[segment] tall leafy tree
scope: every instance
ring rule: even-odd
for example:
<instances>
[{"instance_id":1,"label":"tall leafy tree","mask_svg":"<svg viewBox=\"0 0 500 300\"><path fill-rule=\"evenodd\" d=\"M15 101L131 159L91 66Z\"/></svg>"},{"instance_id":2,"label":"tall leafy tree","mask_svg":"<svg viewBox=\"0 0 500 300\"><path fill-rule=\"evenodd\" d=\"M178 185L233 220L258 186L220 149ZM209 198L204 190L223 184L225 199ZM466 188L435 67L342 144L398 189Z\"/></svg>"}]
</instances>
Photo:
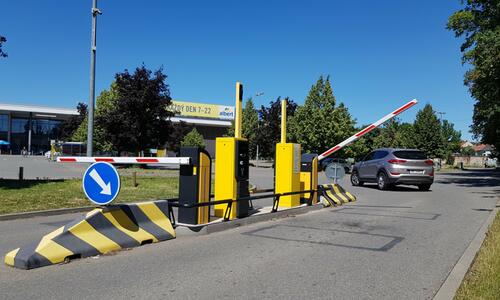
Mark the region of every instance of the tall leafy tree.
<instances>
[{"instance_id":1,"label":"tall leafy tree","mask_svg":"<svg viewBox=\"0 0 500 300\"><path fill-rule=\"evenodd\" d=\"M430 158L443 158L445 154L445 146L442 135L440 122L435 112L430 104L426 104L424 108L418 112L413 126L414 128L414 139L416 148L417 148L425 152Z\"/></svg>"},{"instance_id":2,"label":"tall leafy tree","mask_svg":"<svg viewBox=\"0 0 500 300\"><path fill-rule=\"evenodd\" d=\"M256 137L259 129L259 119L258 112L255 108L252 98L248 98L246 102L244 107L242 111L242 135L249 140L249 156L252 158L256 157L257 141Z\"/></svg>"},{"instance_id":3,"label":"tall leafy tree","mask_svg":"<svg viewBox=\"0 0 500 300\"><path fill-rule=\"evenodd\" d=\"M107 116L109 116L114 108L117 99L116 84L112 83L109 90L103 90L97 98L96 100L95 119L96 121ZM94 127L94 140L93 142L95 151L103 151L107 152L115 150L112 143L106 138L106 134L99 122L95 122ZM71 137L72 141L87 142L87 133L88 121L86 116L82 121L80 125L76 130Z\"/></svg>"},{"instance_id":4,"label":"tall leafy tree","mask_svg":"<svg viewBox=\"0 0 500 300\"><path fill-rule=\"evenodd\" d=\"M178 123L172 123L172 127L170 131L170 135L168 140L166 143L165 148L177 153L179 152L182 141L186 135L187 134L191 131L192 126L187 125L187 123L182 121Z\"/></svg>"},{"instance_id":5,"label":"tall leafy tree","mask_svg":"<svg viewBox=\"0 0 500 300\"><path fill-rule=\"evenodd\" d=\"M76 116L72 116L70 119L63 122L61 124L59 127L59 135L60 139L67 141L67 140L72 139L71 138L75 132L80 126L87 116L87 105L84 103L79 102L77 106L77 110L79 114Z\"/></svg>"},{"instance_id":6,"label":"tall leafy tree","mask_svg":"<svg viewBox=\"0 0 500 300\"><path fill-rule=\"evenodd\" d=\"M336 100L334 96L329 77L325 79L321 76L311 88L303 106L298 107L296 112L290 123L290 133L294 140L301 144L304 151L307 152L321 153L336 144L353 134L355 122L351 116L346 106L342 102L336 107Z\"/></svg>"},{"instance_id":7,"label":"tall leafy tree","mask_svg":"<svg viewBox=\"0 0 500 300\"><path fill-rule=\"evenodd\" d=\"M441 127L442 136L445 144L445 156L449 162L453 154L460 151L461 145L461 132L454 129L454 124L447 120L443 120Z\"/></svg>"},{"instance_id":8,"label":"tall leafy tree","mask_svg":"<svg viewBox=\"0 0 500 300\"><path fill-rule=\"evenodd\" d=\"M187 146L204 148L206 147L203 135L199 133L196 129L197 128L193 128L188 134L186 134L181 143L182 146Z\"/></svg>"},{"instance_id":9,"label":"tall leafy tree","mask_svg":"<svg viewBox=\"0 0 500 300\"><path fill-rule=\"evenodd\" d=\"M275 144L279 142L281 138L281 99L279 96L275 101L269 103L269 107L261 106L260 113L260 124L255 137L256 143L259 145L260 157L267 158L274 158L275 150ZM298 105L293 101L287 98L287 119L292 118Z\"/></svg>"},{"instance_id":10,"label":"tall leafy tree","mask_svg":"<svg viewBox=\"0 0 500 300\"><path fill-rule=\"evenodd\" d=\"M495 145L496 149L500 149L500 33L500 0L467 0L464 8L451 15L448 21L447 28L454 31L456 37L464 37L465 41L461 46L462 62L469 65L470 69L466 72L464 82L469 88L470 93L475 99L472 130L477 137L481 137L483 142Z\"/></svg>"},{"instance_id":11,"label":"tall leafy tree","mask_svg":"<svg viewBox=\"0 0 500 300\"><path fill-rule=\"evenodd\" d=\"M4 44L7 40L4 36L0 36L0 58L2 57L6 57L8 56L7 53L2 50L3 42Z\"/></svg>"},{"instance_id":12,"label":"tall leafy tree","mask_svg":"<svg viewBox=\"0 0 500 300\"><path fill-rule=\"evenodd\" d=\"M374 139L373 147L376 148L414 148L413 135L413 128L412 124L406 123L401 123L398 118L393 118L384 124L379 130L377 135Z\"/></svg>"},{"instance_id":13,"label":"tall leafy tree","mask_svg":"<svg viewBox=\"0 0 500 300\"><path fill-rule=\"evenodd\" d=\"M166 109L171 103L171 100L169 88L165 81L167 77L161 68L153 72L144 66L138 67L132 74L127 70L121 73L115 74L116 92L116 100L108 115L101 116L95 120L104 131L106 138L118 152L126 151L136 153L149 148L155 148L160 147L166 143L169 137L171 129L171 125L169 118L175 114Z\"/></svg>"}]
</instances>

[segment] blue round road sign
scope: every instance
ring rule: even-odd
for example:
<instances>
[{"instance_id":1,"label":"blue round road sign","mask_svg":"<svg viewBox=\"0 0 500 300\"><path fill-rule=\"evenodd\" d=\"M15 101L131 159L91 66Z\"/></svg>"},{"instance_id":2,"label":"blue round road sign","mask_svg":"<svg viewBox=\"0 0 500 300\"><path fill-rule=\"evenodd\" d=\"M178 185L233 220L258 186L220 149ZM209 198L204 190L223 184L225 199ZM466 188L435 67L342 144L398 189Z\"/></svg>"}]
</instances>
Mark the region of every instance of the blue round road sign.
<instances>
[{"instance_id":1,"label":"blue round road sign","mask_svg":"<svg viewBox=\"0 0 500 300\"><path fill-rule=\"evenodd\" d=\"M104 205L108 204L114 200L120 191L120 179L118 173L114 167L114 166L106 162L98 162L91 165L86 171L83 177L83 190L88 199L95 204L100 205Z\"/></svg>"}]
</instances>

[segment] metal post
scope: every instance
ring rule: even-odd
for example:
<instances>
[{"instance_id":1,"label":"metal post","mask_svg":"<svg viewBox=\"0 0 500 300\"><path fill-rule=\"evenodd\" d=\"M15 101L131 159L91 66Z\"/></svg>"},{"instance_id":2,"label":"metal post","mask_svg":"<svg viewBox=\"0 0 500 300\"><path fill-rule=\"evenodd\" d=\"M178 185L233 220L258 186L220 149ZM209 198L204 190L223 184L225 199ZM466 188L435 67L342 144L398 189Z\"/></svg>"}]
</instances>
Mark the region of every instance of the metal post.
<instances>
[{"instance_id":1,"label":"metal post","mask_svg":"<svg viewBox=\"0 0 500 300\"><path fill-rule=\"evenodd\" d=\"M92 15L92 26L91 49L90 77L90 87L88 119L87 147L87 156L90 157L93 155L93 132L94 118L95 96L95 70L96 48L96 37L97 15L102 14L98 8L97 10L97 0L93 0Z\"/></svg>"},{"instance_id":2,"label":"metal post","mask_svg":"<svg viewBox=\"0 0 500 300\"><path fill-rule=\"evenodd\" d=\"M286 143L286 126L287 110L286 112L287 107L287 103L286 99L283 99L281 102L281 143Z\"/></svg>"},{"instance_id":3,"label":"metal post","mask_svg":"<svg viewBox=\"0 0 500 300\"><path fill-rule=\"evenodd\" d=\"M337 169L338 171L337 166L335 166L335 171L334 180L334 184L337 184Z\"/></svg>"},{"instance_id":4,"label":"metal post","mask_svg":"<svg viewBox=\"0 0 500 300\"><path fill-rule=\"evenodd\" d=\"M256 167L259 167L259 146L257 143L256 148ZM256 99L258 97L264 95L264 92L258 92L255 96ZM260 121L259 119L261 118L258 118L258 130L259 132L260 125Z\"/></svg>"},{"instance_id":5,"label":"metal post","mask_svg":"<svg viewBox=\"0 0 500 300\"><path fill-rule=\"evenodd\" d=\"M29 127L28 130L28 155L31 155L31 151L32 133L32 114L30 111L29 115L28 126Z\"/></svg>"},{"instance_id":6,"label":"metal post","mask_svg":"<svg viewBox=\"0 0 500 300\"><path fill-rule=\"evenodd\" d=\"M243 87L241 83L237 81L236 86L236 104L235 111L236 109L235 124L235 138L241 138L242 136L242 105L243 91Z\"/></svg>"}]
</instances>

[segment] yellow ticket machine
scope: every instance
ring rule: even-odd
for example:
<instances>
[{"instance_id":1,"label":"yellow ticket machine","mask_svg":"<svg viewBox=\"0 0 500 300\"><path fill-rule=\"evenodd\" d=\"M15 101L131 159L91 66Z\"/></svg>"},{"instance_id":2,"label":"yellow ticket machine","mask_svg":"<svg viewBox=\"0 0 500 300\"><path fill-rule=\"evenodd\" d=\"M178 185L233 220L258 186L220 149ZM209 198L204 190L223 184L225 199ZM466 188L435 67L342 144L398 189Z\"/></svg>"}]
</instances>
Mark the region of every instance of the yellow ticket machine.
<instances>
[{"instance_id":1,"label":"yellow ticket machine","mask_svg":"<svg viewBox=\"0 0 500 300\"><path fill-rule=\"evenodd\" d=\"M301 148L300 144L290 143L286 143L286 109L287 105L286 100L282 100L281 133L281 142L276 144L275 167L275 193L283 193L296 192L300 191L300 176L301 154ZM300 194L293 195L281 196L279 202L279 207L286 207L288 208L298 206L300 205Z\"/></svg>"},{"instance_id":2,"label":"yellow ticket machine","mask_svg":"<svg viewBox=\"0 0 500 300\"><path fill-rule=\"evenodd\" d=\"M243 87L241 83L237 82L236 87L236 107L235 130L235 137L222 137L216 139L215 184L215 200L237 200L232 203L229 214L229 219L239 218L247 216L249 211L249 200L241 200L241 198L249 196L249 169L248 140L241 137L241 119L242 109ZM224 217L228 208L228 204L216 204L214 210L215 216L220 217Z\"/></svg>"}]
</instances>

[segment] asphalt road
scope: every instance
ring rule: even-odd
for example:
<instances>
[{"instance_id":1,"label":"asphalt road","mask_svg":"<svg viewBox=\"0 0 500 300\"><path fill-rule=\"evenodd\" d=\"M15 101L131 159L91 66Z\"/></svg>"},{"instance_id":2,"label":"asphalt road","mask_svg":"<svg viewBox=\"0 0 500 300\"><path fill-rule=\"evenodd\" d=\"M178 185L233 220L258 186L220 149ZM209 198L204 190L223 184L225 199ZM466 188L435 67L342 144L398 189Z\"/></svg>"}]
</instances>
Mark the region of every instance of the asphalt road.
<instances>
[{"instance_id":1,"label":"asphalt road","mask_svg":"<svg viewBox=\"0 0 500 300\"><path fill-rule=\"evenodd\" d=\"M0 298L9 299L37 298L41 299L120 298L204 298L269 298L292 299L316 298L331 299L427 299L433 296L496 204L500 178L489 170L438 174L430 192L420 192L414 188L399 187L392 191L379 191L372 187L345 187L358 197L358 202L335 209L324 209L295 217L260 223L204 236L191 236L161 243L148 245L112 255L77 260L65 265L56 265L28 271L15 269L1 264L0 269ZM0 255L35 240L42 235L71 220L75 215L56 216L0 222Z\"/></svg>"}]
</instances>

